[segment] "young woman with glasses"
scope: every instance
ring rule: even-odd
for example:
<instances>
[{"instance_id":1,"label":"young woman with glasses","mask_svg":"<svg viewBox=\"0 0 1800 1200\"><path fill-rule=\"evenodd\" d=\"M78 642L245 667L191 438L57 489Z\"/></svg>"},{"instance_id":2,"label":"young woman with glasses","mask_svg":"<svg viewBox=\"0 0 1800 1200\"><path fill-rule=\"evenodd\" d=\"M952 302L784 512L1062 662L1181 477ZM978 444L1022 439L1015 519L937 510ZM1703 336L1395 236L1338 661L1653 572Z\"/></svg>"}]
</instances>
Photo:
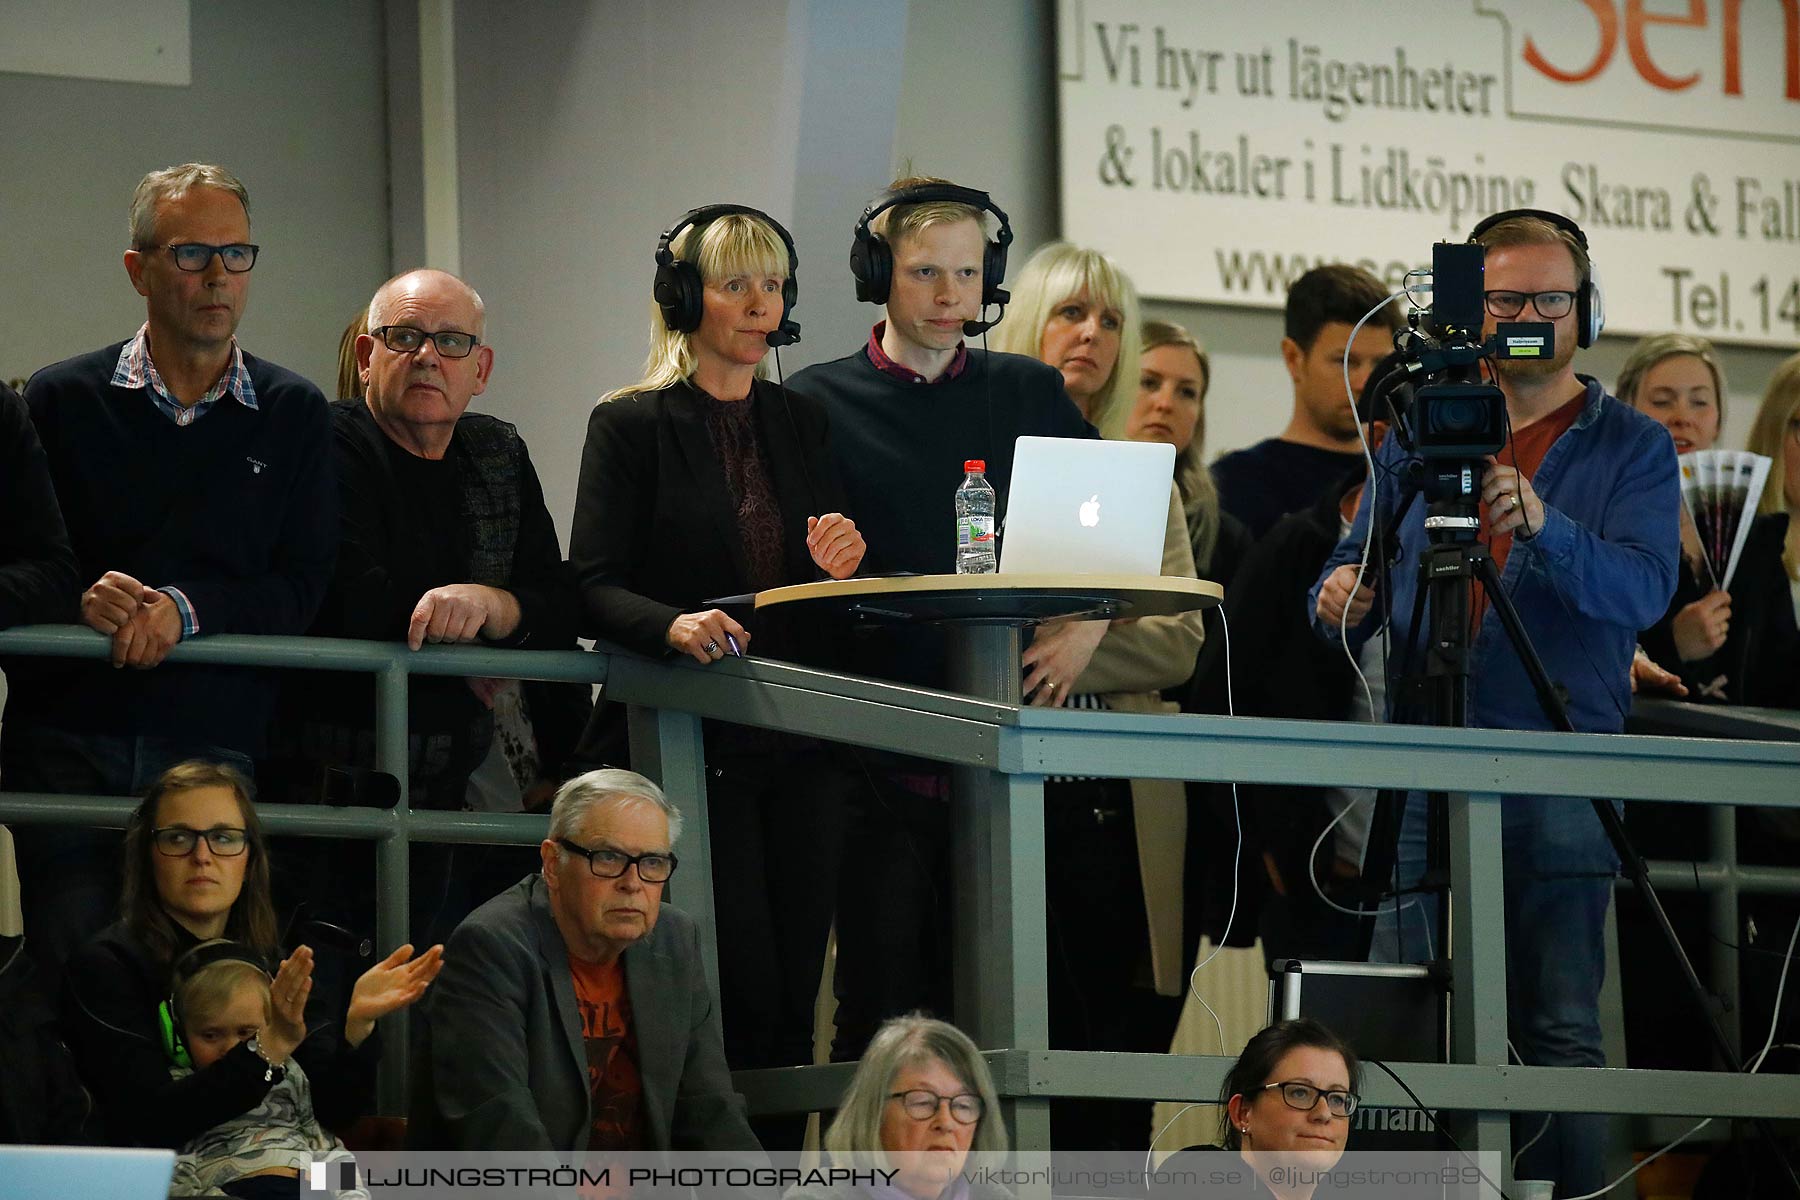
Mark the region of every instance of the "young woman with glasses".
<instances>
[{"instance_id":1,"label":"young woman with glasses","mask_svg":"<svg viewBox=\"0 0 1800 1200\"><path fill-rule=\"evenodd\" d=\"M913 1200L998 1200L1011 1195L1002 1186L967 1177L971 1153L980 1165L999 1166L1006 1156L1008 1141L992 1080L982 1056L969 1037L953 1025L914 1013L886 1021L870 1042L821 1144L836 1167L860 1171L872 1168L897 1172L889 1186ZM874 1193L848 1185L828 1188L795 1188L786 1200L865 1200L870 1194L893 1195L880 1187Z\"/></svg>"},{"instance_id":2,"label":"young woman with glasses","mask_svg":"<svg viewBox=\"0 0 1800 1200\"><path fill-rule=\"evenodd\" d=\"M1361 1065L1356 1055L1336 1034L1316 1021L1304 1018L1277 1022L1252 1037L1226 1077L1219 1094L1221 1145L1192 1147L1162 1164L1164 1171L1203 1166L1185 1159L1192 1150L1236 1151L1257 1177L1252 1190L1233 1194L1271 1194L1289 1200L1309 1200L1315 1191L1311 1173L1329 1171L1342 1158L1352 1117L1360 1102ZM1283 1169L1301 1167L1300 1173Z\"/></svg>"},{"instance_id":3,"label":"young woman with glasses","mask_svg":"<svg viewBox=\"0 0 1800 1200\"><path fill-rule=\"evenodd\" d=\"M182 1044L163 1016L175 960L202 942L224 937L279 958L267 843L242 776L227 766L190 760L163 772L129 820L123 841L121 918L78 951L67 964L62 1001L63 1026L76 1064L96 1102L105 1139L120 1143L179 1147L212 1126L253 1109L282 1077L290 1054L323 1086L346 1085L367 1099L379 1051L372 1035L376 1020L420 997L441 965L441 946L416 957L405 945L359 977L343 1014L307 1013L314 953L303 945L281 962L271 984L272 1019L258 1038L235 1047L215 1063L181 1078L171 1077Z\"/></svg>"}]
</instances>

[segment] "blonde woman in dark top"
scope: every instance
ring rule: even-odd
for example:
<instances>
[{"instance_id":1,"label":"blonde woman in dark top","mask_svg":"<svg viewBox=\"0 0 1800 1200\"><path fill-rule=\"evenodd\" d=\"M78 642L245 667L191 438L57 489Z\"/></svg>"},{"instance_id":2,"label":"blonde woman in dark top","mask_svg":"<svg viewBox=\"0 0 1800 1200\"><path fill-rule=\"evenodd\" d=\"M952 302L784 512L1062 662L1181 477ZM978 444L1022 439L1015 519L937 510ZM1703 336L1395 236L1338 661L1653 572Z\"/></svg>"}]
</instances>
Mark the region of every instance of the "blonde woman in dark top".
<instances>
[{"instance_id":1,"label":"blonde woman in dark top","mask_svg":"<svg viewBox=\"0 0 1800 1200\"><path fill-rule=\"evenodd\" d=\"M590 413L570 541L585 632L651 657L679 656L708 665L739 655L795 658L808 642L754 621L747 608L720 606L715 599L855 573L865 542L845 508L828 447L825 408L767 379L769 349L798 339L791 313L798 295L792 239L768 215L738 205L715 205L689 211L658 242L648 361L643 379L608 394ZM849 783L832 750L809 740L709 721L706 732L709 806L726 1056L734 1070L811 1062L812 1010L832 916ZM615 765L630 759L621 706L602 703L590 732L588 756ZM772 1150L801 1132L765 1126L760 1130Z\"/></svg>"}]
</instances>

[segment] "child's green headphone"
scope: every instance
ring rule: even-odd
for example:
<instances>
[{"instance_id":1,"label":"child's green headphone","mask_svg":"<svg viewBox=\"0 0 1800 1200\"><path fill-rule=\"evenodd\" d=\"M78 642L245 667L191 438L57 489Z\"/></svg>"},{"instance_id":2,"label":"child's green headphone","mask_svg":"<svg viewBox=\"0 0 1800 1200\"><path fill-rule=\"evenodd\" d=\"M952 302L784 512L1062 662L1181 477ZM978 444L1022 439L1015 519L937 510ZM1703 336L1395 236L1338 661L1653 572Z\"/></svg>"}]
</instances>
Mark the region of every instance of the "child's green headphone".
<instances>
[{"instance_id":1,"label":"child's green headphone","mask_svg":"<svg viewBox=\"0 0 1800 1200\"><path fill-rule=\"evenodd\" d=\"M162 1045L168 1060L177 1067L193 1069L192 1059L181 1032L181 1020L175 997L185 983L201 970L216 963L227 961L241 961L257 967L266 976L273 978L267 956L245 944L225 939L215 939L198 944L178 958L171 969L170 995L158 1008L158 1019Z\"/></svg>"}]
</instances>

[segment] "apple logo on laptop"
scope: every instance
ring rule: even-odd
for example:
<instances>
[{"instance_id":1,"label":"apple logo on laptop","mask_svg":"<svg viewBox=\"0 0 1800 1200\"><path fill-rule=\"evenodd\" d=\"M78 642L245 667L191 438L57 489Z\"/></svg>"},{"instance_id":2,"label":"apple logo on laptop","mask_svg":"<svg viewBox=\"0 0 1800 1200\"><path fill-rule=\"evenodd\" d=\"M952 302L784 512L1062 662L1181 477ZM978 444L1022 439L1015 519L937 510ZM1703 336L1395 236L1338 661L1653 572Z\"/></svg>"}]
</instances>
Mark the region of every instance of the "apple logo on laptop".
<instances>
[{"instance_id":1,"label":"apple logo on laptop","mask_svg":"<svg viewBox=\"0 0 1800 1200\"><path fill-rule=\"evenodd\" d=\"M1100 500L1096 493L1087 501L1082 503L1079 508L1079 519L1082 526L1090 528L1097 526L1100 520Z\"/></svg>"}]
</instances>

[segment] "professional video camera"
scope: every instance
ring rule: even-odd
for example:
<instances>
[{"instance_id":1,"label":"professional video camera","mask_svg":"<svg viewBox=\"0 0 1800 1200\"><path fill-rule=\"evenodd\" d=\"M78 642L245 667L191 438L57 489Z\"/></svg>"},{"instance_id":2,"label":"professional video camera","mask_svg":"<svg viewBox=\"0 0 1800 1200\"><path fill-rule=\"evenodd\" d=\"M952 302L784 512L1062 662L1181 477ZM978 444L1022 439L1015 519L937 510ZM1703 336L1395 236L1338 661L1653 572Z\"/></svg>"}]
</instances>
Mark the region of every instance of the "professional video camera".
<instances>
[{"instance_id":1,"label":"professional video camera","mask_svg":"<svg viewBox=\"0 0 1800 1200\"><path fill-rule=\"evenodd\" d=\"M1402 445L1425 462L1421 483L1430 501L1472 496L1485 456L1499 453L1506 441L1506 406L1500 389L1482 378L1481 360L1550 359L1554 352L1554 326L1547 322L1501 322L1491 338L1481 339L1484 311L1484 248L1478 244L1438 242L1434 247L1430 308L1410 311L1407 328L1395 335L1401 364L1376 386L1374 400L1392 413L1392 430Z\"/></svg>"}]
</instances>

